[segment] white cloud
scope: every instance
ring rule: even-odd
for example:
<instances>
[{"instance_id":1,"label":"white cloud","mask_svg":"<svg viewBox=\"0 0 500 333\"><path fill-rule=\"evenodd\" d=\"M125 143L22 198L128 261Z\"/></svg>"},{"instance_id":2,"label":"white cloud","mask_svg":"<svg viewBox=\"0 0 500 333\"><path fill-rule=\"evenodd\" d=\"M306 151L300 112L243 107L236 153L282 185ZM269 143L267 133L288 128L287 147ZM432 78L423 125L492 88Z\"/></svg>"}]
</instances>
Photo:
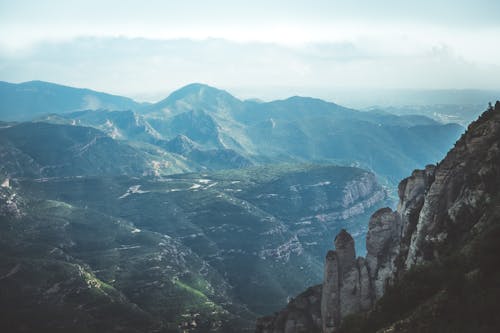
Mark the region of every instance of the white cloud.
<instances>
[{"instance_id":1,"label":"white cloud","mask_svg":"<svg viewBox=\"0 0 500 333\"><path fill-rule=\"evenodd\" d=\"M199 81L240 91L242 95L250 95L254 92L257 97L280 97L270 91L282 91L306 94L329 87L348 88L500 88L500 44L496 42L500 33L500 24L496 16L500 9L500 2L487 0L465 1L422 1L411 3L392 0L382 2L373 0L357 1L279 1L255 1L244 3L226 0L173 2L169 1L94 0L82 1L0 1L0 80L19 81L39 79L136 96L159 96L184 84Z\"/></svg>"},{"instance_id":2,"label":"white cloud","mask_svg":"<svg viewBox=\"0 0 500 333\"><path fill-rule=\"evenodd\" d=\"M312 95L324 98L325 89L396 88L438 89L449 88L488 88L495 89L500 87L500 65L478 65L459 56L453 48L446 44L423 44L416 47L411 43L405 44L404 39L397 47L389 48L366 38L358 42L310 43L293 47L260 42L244 43L219 39L197 40L158 40L115 38L81 38L63 42L40 43L22 56L0 53L0 79L17 82L37 79L84 87L137 97L162 98L169 92L191 82L203 82L223 88L237 91L244 97L277 98L292 94Z\"/></svg>"}]
</instances>

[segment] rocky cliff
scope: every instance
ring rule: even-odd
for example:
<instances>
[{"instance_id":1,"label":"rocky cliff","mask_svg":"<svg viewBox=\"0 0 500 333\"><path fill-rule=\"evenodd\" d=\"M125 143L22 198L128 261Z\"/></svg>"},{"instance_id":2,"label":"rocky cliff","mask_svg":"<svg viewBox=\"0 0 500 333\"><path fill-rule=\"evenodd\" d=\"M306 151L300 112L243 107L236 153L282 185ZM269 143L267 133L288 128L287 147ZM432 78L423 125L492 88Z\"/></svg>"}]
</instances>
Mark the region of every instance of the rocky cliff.
<instances>
[{"instance_id":1,"label":"rocky cliff","mask_svg":"<svg viewBox=\"0 0 500 333\"><path fill-rule=\"evenodd\" d=\"M380 209L371 216L366 240L367 254L365 258L355 258L353 238L343 229L335 239L335 251L329 251L326 256L323 285L315 287L315 297L320 297L320 318L316 318L318 313L316 303L310 310L302 308L300 318L295 315L295 303L306 304L311 292L300 295L277 315L258 319L256 332L270 333L315 332L366 332L386 329L391 332L429 332L442 331L440 327L456 327L450 331L477 331L492 332L500 327L500 323L494 312L499 309L494 300L500 293L498 286L498 240L491 235L500 235L500 102L491 107L476 121L472 123L443 160L435 166L430 164L423 170L416 170L398 185L399 203L395 212L388 208ZM348 316L356 313L366 313L354 320ZM470 313L456 314L470 308Z\"/></svg>"}]
</instances>

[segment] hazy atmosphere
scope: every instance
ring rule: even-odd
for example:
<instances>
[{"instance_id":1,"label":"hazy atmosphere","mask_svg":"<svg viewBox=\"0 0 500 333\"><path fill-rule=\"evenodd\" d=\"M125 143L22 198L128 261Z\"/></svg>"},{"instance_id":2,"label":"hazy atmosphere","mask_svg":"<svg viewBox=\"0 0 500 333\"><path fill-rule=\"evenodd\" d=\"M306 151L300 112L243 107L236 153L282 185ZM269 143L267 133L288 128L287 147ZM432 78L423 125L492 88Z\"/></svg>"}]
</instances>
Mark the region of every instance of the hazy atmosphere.
<instances>
[{"instance_id":1,"label":"hazy atmosphere","mask_svg":"<svg viewBox=\"0 0 500 333\"><path fill-rule=\"evenodd\" d=\"M21 82L35 79L94 89L128 96L141 101L157 101L181 86L193 82L202 82L228 90L242 98L274 99L297 94L350 103L352 94L362 90L365 97L396 89L500 89L500 46L497 42L500 34L500 2L491 0L469 1L421 1L410 4L394 1L373 1L255 1L237 4L233 1L165 1L0 1L0 81ZM368 97L366 105L377 103ZM364 105L358 98L357 105Z\"/></svg>"},{"instance_id":2,"label":"hazy atmosphere","mask_svg":"<svg viewBox=\"0 0 500 333\"><path fill-rule=\"evenodd\" d=\"M52 0L0 1L0 332L157 333L500 333L500 241L500 0L450 1L298 0L212 1Z\"/></svg>"}]
</instances>

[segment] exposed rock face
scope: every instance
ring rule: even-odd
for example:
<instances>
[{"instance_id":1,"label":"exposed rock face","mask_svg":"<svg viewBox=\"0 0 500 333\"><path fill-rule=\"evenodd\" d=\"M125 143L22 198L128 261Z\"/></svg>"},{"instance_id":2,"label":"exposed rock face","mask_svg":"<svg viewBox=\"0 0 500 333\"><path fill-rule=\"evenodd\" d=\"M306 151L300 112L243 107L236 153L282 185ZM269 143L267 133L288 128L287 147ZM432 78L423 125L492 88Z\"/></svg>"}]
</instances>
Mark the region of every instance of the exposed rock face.
<instances>
[{"instance_id":1,"label":"exposed rock face","mask_svg":"<svg viewBox=\"0 0 500 333\"><path fill-rule=\"evenodd\" d=\"M329 333L334 332L347 314L368 310L384 293L385 287L414 265L434 260L463 250L484 230L488 230L488 225L498 220L491 216L491 212L498 211L500 180L500 101L469 126L466 132L457 142L455 146L438 166L430 165L423 170L416 170L399 184L398 191L400 201L395 212L386 207L374 213L370 219L366 242L367 252L366 258L354 259L354 245L351 236L343 230L335 239L336 251L329 251L326 258L321 305L322 330ZM277 333L281 330L268 331Z\"/></svg>"},{"instance_id":2,"label":"exposed rock face","mask_svg":"<svg viewBox=\"0 0 500 333\"><path fill-rule=\"evenodd\" d=\"M167 142L163 145L168 151L182 155L186 155L190 153L192 150L196 148L196 143L191 140L187 136L180 134L171 140Z\"/></svg>"},{"instance_id":3,"label":"exposed rock face","mask_svg":"<svg viewBox=\"0 0 500 333\"><path fill-rule=\"evenodd\" d=\"M4 182L0 188L0 217L9 216L16 218L20 218L23 214L22 208L24 204L19 196L14 191L9 188L8 182ZM3 185L7 184L7 186Z\"/></svg>"},{"instance_id":4,"label":"exposed rock face","mask_svg":"<svg viewBox=\"0 0 500 333\"><path fill-rule=\"evenodd\" d=\"M339 296L340 289L340 281L339 279L340 275L338 254L334 251L329 251L326 257L324 278L322 291L321 314L323 332L330 332L340 320L340 301L339 303L340 295Z\"/></svg>"},{"instance_id":5,"label":"exposed rock face","mask_svg":"<svg viewBox=\"0 0 500 333\"><path fill-rule=\"evenodd\" d=\"M390 278L394 269L394 260L398 254L397 250L401 232L401 219L398 212L394 212L389 208L383 208L374 213L370 219L366 243L367 249L366 262L372 289L372 299L377 299L381 297L383 293L386 284Z\"/></svg>"},{"instance_id":6,"label":"exposed rock face","mask_svg":"<svg viewBox=\"0 0 500 333\"><path fill-rule=\"evenodd\" d=\"M403 257L406 269L415 264L436 259L449 249L467 240L472 229L481 226L481 218L484 214L486 207L497 197L500 186L500 102L496 102L495 107L486 112L475 122L470 125L465 133L457 142L453 148L435 170L435 179L425 196L425 200L419 215L415 230L412 234L408 244L408 255Z\"/></svg>"},{"instance_id":7,"label":"exposed rock face","mask_svg":"<svg viewBox=\"0 0 500 333\"><path fill-rule=\"evenodd\" d=\"M324 276L321 294L321 325L323 333L333 333L340 325L343 317L353 313L369 310L373 305L383 294L386 286L393 280L401 265L401 258L405 258L409 250L409 243L417 228L418 219L426 198L426 194L434 181L435 166L429 165L423 170L415 170L411 176L401 181L398 187L398 194L400 199L396 212L389 208L382 208L375 212L370 218L366 241L367 254L365 258L356 258L354 248L354 239L343 229L335 239L335 251L329 251L326 257ZM268 332L285 332L278 330ZM300 332L291 330L286 332Z\"/></svg>"},{"instance_id":8,"label":"exposed rock face","mask_svg":"<svg viewBox=\"0 0 500 333\"><path fill-rule=\"evenodd\" d=\"M379 283L382 287L388 276L384 265L395 257L392 253L388 256L373 256L369 257L371 261L360 257L356 258L353 238L347 231L343 230L336 237L334 242L335 251L328 251L325 261L324 281L322 285L314 287L317 293L313 307L304 306L300 307L300 317L297 311L297 304L309 304L304 301L305 295L310 296L312 292L302 294L289 304L286 308L276 315L259 319L256 332L276 333L281 332L293 333L304 332L333 332L339 327L342 318L349 314L370 309L376 296L373 287L375 281L384 281ZM389 217L396 214L386 207L370 225L376 224L370 241L366 244L371 249L383 248L392 244L394 237L394 228L383 228L392 221ZM370 261L373 268L374 276L370 274ZM386 212L393 214L386 219ZM321 301L315 301L320 296Z\"/></svg>"},{"instance_id":9,"label":"exposed rock face","mask_svg":"<svg viewBox=\"0 0 500 333\"><path fill-rule=\"evenodd\" d=\"M384 293L385 288L393 279L398 269L398 260L401 255L408 252L408 247L403 240L410 240L417 226L419 213L424 205L426 194L434 180L435 166L429 165L423 170L415 170L412 175L401 182L398 187L400 200L397 210L393 211L389 208L383 208L374 213L370 218L366 242L367 253L366 258L355 258L354 243L351 236L343 229L335 239L335 251L329 251L326 259L322 298L322 321L323 333L333 333L340 325L342 318L353 313L369 310L373 305Z\"/></svg>"},{"instance_id":10,"label":"exposed rock face","mask_svg":"<svg viewBox=\"0 0 500 333\"><path fill-rule=\"evenodd\" d=\"M354 241L350 234L343 230L335 237L335 245L336 251L329 251L326 257L325 269L322 294L322 301L321 310L323 321L323 332L333 332L340 322L341 318L346 315L353 312L358 311L363 308L368 309L371 304L370 298L368 273L365 262L362 258L355 259Z\"/></svg>"}]
</instances>

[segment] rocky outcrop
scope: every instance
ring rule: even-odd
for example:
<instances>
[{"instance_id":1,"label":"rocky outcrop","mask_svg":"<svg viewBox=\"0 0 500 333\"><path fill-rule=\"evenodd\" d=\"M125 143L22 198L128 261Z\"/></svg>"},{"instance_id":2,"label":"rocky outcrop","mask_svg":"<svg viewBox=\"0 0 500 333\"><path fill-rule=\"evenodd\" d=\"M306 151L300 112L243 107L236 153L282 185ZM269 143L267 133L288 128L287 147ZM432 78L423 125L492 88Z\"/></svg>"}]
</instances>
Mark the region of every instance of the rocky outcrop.
<instances>
[{"instance_id":1,"label":"rocky outcrop","mask_svg":"<svg viewBox=\"0 0 500 333\"><path fill-rule=\"evenodd\" d=\"M356 258L353 238L344 229L337 235L334 242L335 250L327 253L325 261L324 279L321 289L321 325L323 333L333 333L340 326L342 319L347 315L371 309L374 303L381 298L387 285L392 282L398 272L403 266L404 259L409 251L412 236L416 231L420 212L425 202L426 194L434 181L435 165L429 165L423 170L415 170L411 176L401 181L398 187L399 202L396 212L387 207L378 210L370 217L366 241L367 254L365 258ZM269 331L274 333L285 332L279 330ZM285 312L290 311L287 306ZM300 332L290 330L286 332Z\"/></svg>"},{"instance_id":2,"label":"rocky outcrop","mask_svg":"<svg viewBox=\"0 0 500 333\"><path fill-rule=\"evenodd\" d=\"M367 254L365 258L356 258L353 238L343 229L334 240L335 251L329 251L326 256L325 263L324 277L321 293L321 325L323 333L332 333L340 326L342 319L347 315L371 309L374 303L381 298L387 285L392 282L400 268L402 262L409 250L409 244L416 229L420 212L424 204L427 192L434 181L435 165L429 165L423 170L415 170L411 176L401 181L398 188L399 202L396 212L387 207L378 210L370 217L366 241ZM283 332L279 330L269 331L274 333ZM299 332L291 330L286 332Z\"/></svg>"},{"instance_id":3,"label":"rocky outcrop","mask_svg":"<svg viewBox=\"0 0 500 333\"><path fill-rule=\"evenodd\" d=\"M413 233L408 243L408 252L404 258L405 268L411 267L412 265L439 258L452 248L458 247L470 238L470 232L475 228L481 229L481 219L485 212L485 208L497 199L500 186L500 101L495 106L486 111L478 120L470 125L465 133L457 142L455 146L438 166L435 171L434 181L428 190Z\"/></svg>"},{"instance_id":4,"label":"rocky outcrop","mask_svg":"<svg viewBox=\"0 0 500 333\"><path fill-rule=\"evenodd\" d=\"M383 208L372 215L370 219L366 243L367 248L366 263L367 269L369 273L369 280L371 288L371 297L372 301L380 298L383 294L384 288L390 279L395 265L394 261L399 251L397 251L401 233L401 218L398 212L394 212L389 208Z\"/></svg>"},{"instance_id":5,"label":"rocky outcrop","mask_svg":"<svg viewBox=\"0 0 500 333\"><path fill-rule=\"evenodd\" d=\"M314 306L309 308L308 302L302 300L312 294L312 290L300 295L283 310L275 315L259 319L256 332L277 333L319 332L332 333L340 325L342 318L349 314L369 310L373 304L383 293L384 285L390 281L392 270L397 253L394 249L399 239L400 225L399 215L388 208L383 208L375 213L370 220L367 242L368 253L366 258L356 257L353 238L347 231L343 230L337 235L334 242L335 250L327 253L325 261L325 267L323 284L315 287ZM297 304L303 304L300 308L300 317L297 313ZM320 298L320 311L318 312L318 298Z\"/></svg>"},{"instance_id":6,"label":"rocky outcrop","mask_svg":"<svg viewBox=\"0 0 500 333\"><path fill-rule=\"evenodd\" d=\"M362 258L355 259L354 241L350 234L343 230L335 237L335 251L329 251L326 257L324 278L322 291L321 314L323 332L333 332L345 315L362 310L370 309L371 303L370 283L366 261Z\"/></svg>"},{"instance_id":7,"label":"rocky outcrop","mask_svg":"<svg viewBox=\"0 0 500 333\"><path fill-rule=\"evenodd\" d=\"M498 223L495 214L499 215L500 163L500 101L490 108L475 122L471 124L442 162L435 166L430 164L423 170L415 170L411 176L401 181L398 188L399 202L396 211L386 208L380 209L371 216L366 241L367 253L366 258L355 259L354 242L348 233L343 230L335 239L335 251L329 251L326 257L324 279L322 286L321 313L322 332L331 333L340 327L341 320L348 314L369 310L384 293L388 284L394 283L413 266L426 262L435 262L442 258L462 252L471 255L471 249L478 245L474 242L484 230L494 229L493 223ZM472 269L469 278L474 271L477 276L478 269ZM277 333L282 331L274 330L269 332Z\"/></svg>"},{"instance_id":8,"label":"rocky outcrop","mask_svg":"<svg viewBox=\"0 0 500 333\"><path fill-rule=\"evenodd\" d=\"M334 242L335 250L326 254L323 284L315 287L317 292L315 300L320 296L321 302L320 312L318 314L318 302L314 302L314 307L309 307L303 299L312 295L310 291L300 295L283 310L277 314L259 319L256 332L271 333L325 332L332 333L339 327L342 318L349 314L369 310L373 304L383 293L384 286L390 279L397 253L396 249L400 238L401 220L398 213L388 208L383 208L375 213L370 220L367 241L367 258L356 257L353 238L347 231L343 230L337 235ZM300 309L301 316L297 314L297 303L304 305Z\"/></svg>"},{"instance_id":9,"label":"rocky outcrop","mask_svg":"<svg viewBox=\"0 0 500 333\"><path fill-rule=\"evenodd\" d=\"M197 146L195 142L194 142L186 136L181 134L179 134L179 135L163 144L160 143L162 147L171 152L181 155L185 156L189 154L193 149L197 148Z\"/></svg>"},{"instance_id":10,"label":"rocky outcrop","mask_svg":"<svg viewBox=\"0 0 500 333\"><path fill-rule=\"evenodd\" d=\"M9 185L9 179L7 178L0 187L0 217L10 217L19 218L23 216L24 203L22 199L18 196L16 192L11 189Z\"/></svg>"}]
</instances>

